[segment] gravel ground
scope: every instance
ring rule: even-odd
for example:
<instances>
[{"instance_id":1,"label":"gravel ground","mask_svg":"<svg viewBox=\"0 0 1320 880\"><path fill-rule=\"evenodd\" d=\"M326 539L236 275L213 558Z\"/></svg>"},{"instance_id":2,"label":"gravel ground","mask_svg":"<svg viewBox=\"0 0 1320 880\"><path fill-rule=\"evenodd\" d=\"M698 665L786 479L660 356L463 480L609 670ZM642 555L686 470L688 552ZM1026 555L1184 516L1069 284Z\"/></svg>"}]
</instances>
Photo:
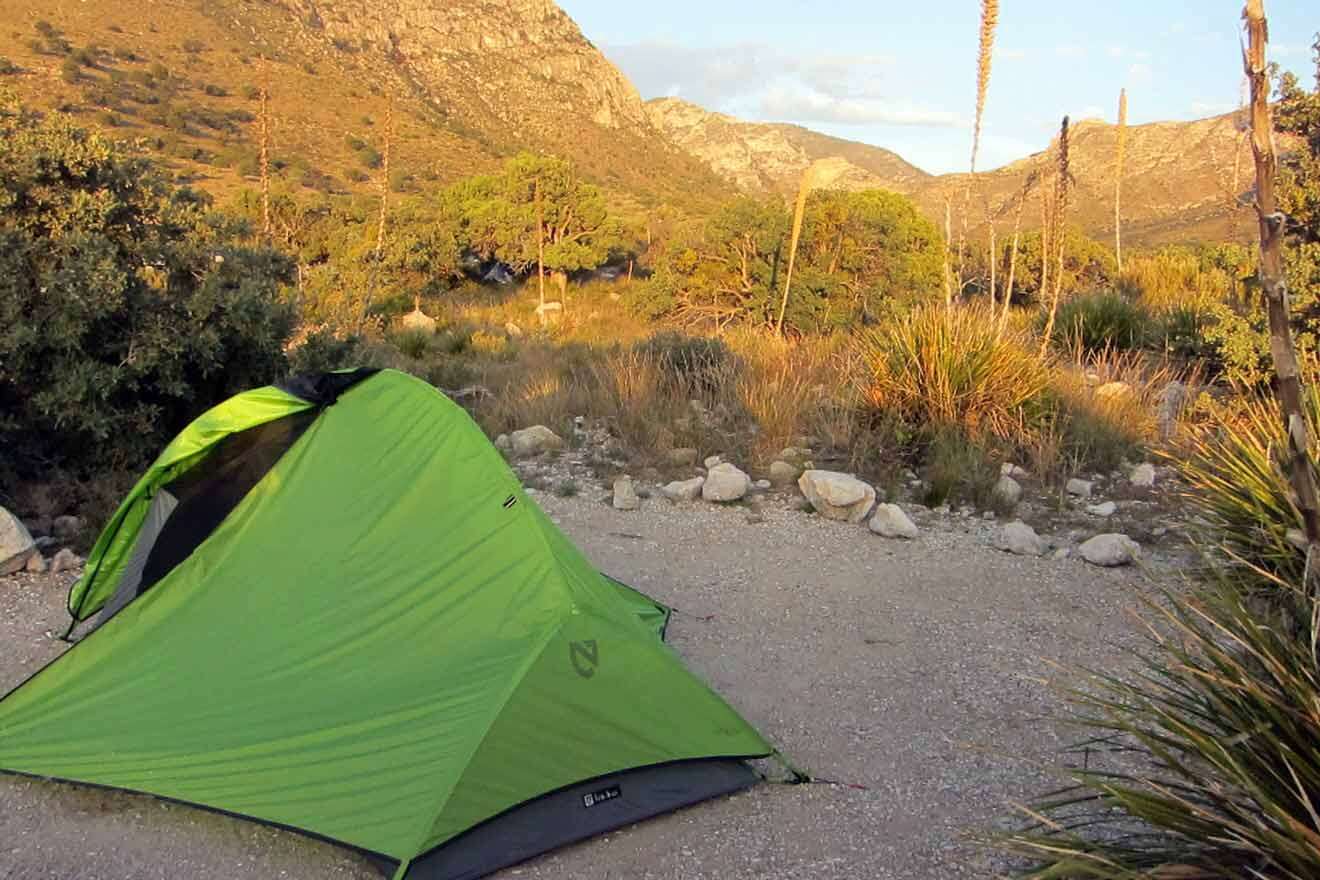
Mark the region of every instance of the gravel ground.
<instances>
[{"instance_id":1,"label":"gravel ground","mask_svg":"<svg viewBox=\"0 0 1320 880\"><path fill-rule=\"evenodd\" d=\"M1069 733L1040 718L1059 709L1053 694L1039 679L1051 673L1050 662L1110 666L1135 636L1128 614L1147 578L1136 569L1100 570L1075 559L1023 559L989 548L990 523L954 517L929 525L914 542L886 541L857 528L770 506L754 524L740 508L676 507L651 499L639 512L619 513L594 499L542 497L537 499L601 568L679 609L669 639L689 663L800 765L823 777L866 787L770 785L651 821L539 859L500 876L531 878L895 878L926 880L995 876L997 863L967 838L1000 822L1010 806L1052 783L1041 768L1056 761ZM376 871L354 854L294 834L145 797L0 775L0 879L83 880L294 878L379 878ZM21 575L0 580L0 691L13 686L62 650L63 602L70 578Z\"/></svg>"}]
</instances>

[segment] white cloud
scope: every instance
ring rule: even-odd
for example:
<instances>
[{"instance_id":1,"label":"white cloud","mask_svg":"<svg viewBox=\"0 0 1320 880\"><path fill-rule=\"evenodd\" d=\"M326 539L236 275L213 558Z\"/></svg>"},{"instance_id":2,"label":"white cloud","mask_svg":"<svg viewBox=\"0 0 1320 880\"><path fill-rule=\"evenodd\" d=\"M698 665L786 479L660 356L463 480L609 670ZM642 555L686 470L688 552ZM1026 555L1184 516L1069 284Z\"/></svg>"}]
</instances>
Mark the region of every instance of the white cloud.
<instances>
[{"instance_id":1,"label":"white cloud","mask_svg":"<svg viewBox=\"0 0 1320 880\"><path fill-rule=\"evenodd\" d=\"M966 123L956 113L932 107L877 99L842 98L812 90L773 86L763 94L759 104L759 112L766 118L808 123L859 125L878 124L951 128L964 127Z\"/></svg>"}]
</instances>

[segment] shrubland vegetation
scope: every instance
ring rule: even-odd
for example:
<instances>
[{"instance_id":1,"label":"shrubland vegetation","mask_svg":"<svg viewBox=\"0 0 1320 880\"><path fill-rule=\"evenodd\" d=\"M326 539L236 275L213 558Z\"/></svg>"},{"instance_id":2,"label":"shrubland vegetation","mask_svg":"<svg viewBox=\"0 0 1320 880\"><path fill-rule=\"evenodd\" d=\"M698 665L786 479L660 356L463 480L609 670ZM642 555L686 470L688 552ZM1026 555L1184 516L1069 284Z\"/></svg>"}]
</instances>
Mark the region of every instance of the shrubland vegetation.
<instances>
[{"instance_id":1,"label":"shrubland vegetation","mask_svg":"<svg viewBox=\"0 0 1320 880\"><path fill-rule=\"evenodd\" d=\"M525 153L446 186L421 169L385 168L386 137L369 117L343 139L354 160L337 175L366 185L351 193L304 157L275 154L264 170L253 128L263 87L197 83L123 48L74 47L54 26L39 21L31 49L60 60L61 77L101 111L99 131L0 96L0 448L0 502L24 482L137 468L193 415L233 392L293 372L362 363L408 370L447 390L481 389L463 398L490 435L542 423L568 436L578 414L602 423L629 462L664 469L667 449L689 445L758 466L806 436L822 464L865 474L884 489L908 466L924 472L929 504L961 499L988 508L1001 461L1014 460L1051 484L1155 451L1180 466L1222 581L1212 592L1153 610L1172 637L1153 644L1139 681L1102 676L1074 697L1089 723L1133 748L1154 768L1142 776L1079 771L1076 788L1040 806L1040 827L1009 842L1043 877L1312 877L1320 871L1317 826L1315 602L1298 499L1278 458L1285 444L1254 247L1210 242L1143 252L1124 245L1122 258L1068 224L1066 185L1027 179L1021 192L1054 212L1043 230L950 241L902 195L805 189L799 226L780 199L734 196L699 212L641 207L585 180L568 160ZM1277 79L1277 125L1304 146L1284 159L1280 179L1293 333L1308 365L1308 419L1320 420L1315 364L1320 321L1320 94L1286 73ZM173 179L159 161L109 135L125 119L152 118L171 133L143 145L160 155L237 168L253 184L219 204ZM1196 394L1178 431L1157 417L1172 380ZM996 3L985 2L978 82L978 120L988 85ZM434 334L403 330L397 320L415 304L439 321ZM548 321L538 308L541 269L560 314ZM1115 836L1096 838L1096 816L1117 821ZM223 112L197 96L229 100ZM0 76L21 72L0 58Z\"/></svg>"}]
</instances>

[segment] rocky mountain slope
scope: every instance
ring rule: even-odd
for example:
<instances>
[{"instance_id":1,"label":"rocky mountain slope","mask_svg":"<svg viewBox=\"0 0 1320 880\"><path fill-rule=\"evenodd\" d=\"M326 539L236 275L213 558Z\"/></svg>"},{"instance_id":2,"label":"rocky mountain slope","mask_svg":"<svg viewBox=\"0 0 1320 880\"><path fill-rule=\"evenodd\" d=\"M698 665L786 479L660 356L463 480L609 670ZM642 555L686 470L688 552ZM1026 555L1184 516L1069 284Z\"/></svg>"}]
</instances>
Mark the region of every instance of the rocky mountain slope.
<instances>
[{"instance_id":1,"label":"rocky mountain slope","mask_svg":"<svg viewBox=\"0 0 1320 880\"><path fill-rule=\"evenodd\" d=\"M671 140L709 165L717 173L744 189L774 191L789 195L795 192L804 169L813 162L821 161L822 185L857 190L880 187L908 193L928 182L930 175L888 150L824 135L796 125L751 123L674 98L649 100L646 107L651 119Z\"/></svg>"},{"instance_id":2,"label":"rocky mountain slope","mask_svg":"<svg viewBox=\"0 0 1320 880\"><path fill-rule=\"evenodd\" d=\"M550 0L444 0L405 0L384 4L361 0L145 0L98 0L94 3L0 0L0 54L15 70L0 75L0 87L10 87L36 108L61 107L133 139L144 138L186 177L211 190L224 193L251 177L258 134L258 88L269 85L275 157L290 182L332 191L376 190L382 173L370 157L383 151L385 119L392 101L395 126L393 169L421 181L447 181L494 165L499 158L524 149L570 156L589 179L606 186L615 198L638 209L664 202L695 208L732 190L703 165L657 132L632 84L596 50L567 15Z\"/></svg>"},{"instance_id":3,"label":"rocky mountain slope","mask_svg":"<svg viewBox=\"0 0 1320 880\"><path fill-rule=\"evenodd\" d=\"M674 99L659 99L647 103L652 120L674 141L744 190L795 193L804 169L813 161L823 160L824 186L858 189L881 187L911 195L931 216L942 220L946 198L957 224L967 185L966 174L930 175L881 148L822 135L793 125L746 122ZM1164 122L1131 127L1128 134L1124 195L1126 233L1134 244L1203 238L1208 240L1249 236L1254 231L1250 216L1234 207L1234 199L1249 187L1250 155L1232 115L1190 122ZM1116 136L1115 126L1084 119L1071 132L1071 172L1074 179L1073 219L1092 235L1106 239L1112 235ZM1054 174L1056 159L1052 149L977 176L969 222L973 227L985 221L984 199L988 199L992 215L1010 227L1024 182L1033 173ZM1023 228L1039 227L1040 215L1037 189L1023 212Z\"/></svg>"},{"instance_id":4,"label":"rocky mountain slope","mask_svg":"<svg viewBox=\"0 0 1320 880\"><path fill-rule=\"evenodd\" d=\"M625 212L639 218L661 204L700 213L738 190L792 194L808 164L820 162L824 186L892 189L912 196L930 216L942 220L947 199L956 216L966 193L965 175L931 176L889 150L823 135L795 125L750 123L669 98L644 103L628 79L601 54L552 0L399 0L386 4L365 0L0 0L0 82L38 108L61 107L131 139L142 140L170 163L181 177L222 196L252 183L257 167L259 87L269 86L274 166L289 187L334 192L377 192L382 183L386 116L393 115L392 185L421 189L490 167L521 148L567 156ZM1231 117L1133 127L1130 133L1124 200L1127 232L1132 244L1251 235L1251 217L1232 208L1234 194L1245 190L1250 163ZM1082 122L1073 131L1074 219L1097 238L1112 235L1115 129L1098 122ZM992 214L1011 227L1014 198L1031 172L1051 169L1054 160L1045 152L978 176L969 226L984 221L986 198ZM1024 213L1025 228L1040 224L1035 204Z\"/></svg>"}]
</instances>

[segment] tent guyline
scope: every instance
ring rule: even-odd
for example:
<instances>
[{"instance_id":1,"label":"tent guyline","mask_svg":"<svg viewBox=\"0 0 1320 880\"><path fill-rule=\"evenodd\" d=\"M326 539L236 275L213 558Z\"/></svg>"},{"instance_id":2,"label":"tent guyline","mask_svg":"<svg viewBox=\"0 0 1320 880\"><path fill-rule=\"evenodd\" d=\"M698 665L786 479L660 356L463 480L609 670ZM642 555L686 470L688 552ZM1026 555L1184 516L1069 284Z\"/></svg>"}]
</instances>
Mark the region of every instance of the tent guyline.
<instances>
[{"instance_id":1,"label":"tent guyline","mask_svg":"<svg viewBox=\"0 0 1320 880\"><path fill-rule=\"evenodd\" d=\"M566 844L761 782L748 760L780 759L795 782L809 781L663 643L672 609L598 572L532 501L496 449L461 408L421 380L390 370L352 370L304 377L238 394L201 415L164 449L110 518L68 598L69 614L86 632L67 651L0 700L0 770L145 793L305 833L353 848L398 880L468 880Z\"/></svg>"}]
</instances>

